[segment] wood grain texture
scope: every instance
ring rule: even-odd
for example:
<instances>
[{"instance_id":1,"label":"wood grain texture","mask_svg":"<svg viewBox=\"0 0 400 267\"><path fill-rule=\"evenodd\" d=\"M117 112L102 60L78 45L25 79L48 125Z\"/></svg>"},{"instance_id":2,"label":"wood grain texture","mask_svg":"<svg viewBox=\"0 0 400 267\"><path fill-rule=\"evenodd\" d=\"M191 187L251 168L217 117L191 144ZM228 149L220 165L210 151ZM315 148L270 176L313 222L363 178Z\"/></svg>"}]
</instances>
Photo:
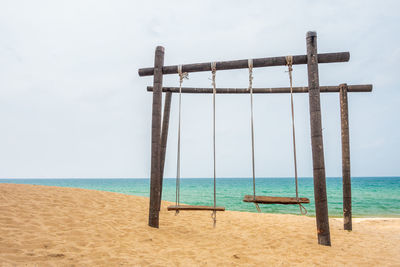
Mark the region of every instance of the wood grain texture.
<instances>
[{"instance_id":1,"label":"wood grain texture","mask_svg":"<svg viewBox=\"0 0 400 267\"><path fill-rule=\"evenodd\" d=\"M161 189L160 188L161 183L160 170L161 163L160 162L160 149L161 127L162 84L163 79L162 68L164 61L164 47L158 46L155 52L155 59L154 68L153 85L154 89L153 93L152 116L152 125L151 148L151 165L150 188L149 220L149 226L157 228L159 227L159 217Z\"/></svg>"},{"instance_id":2,"label":"wood grain texture","mask_svg":"<svg viewBox=\"0 0 400 267\"><path fill-rule=\"evenodd\" d=\"M262 67L281 66L286 66L286 56L280 56L278 57L256 58L253 59L253 67L256 68ZM350 57L350 52L338 52L336 53L323 53L318 55L319 59L319 63L326 63L345 62L349 61ZM216 67L217 71L222 70L227 70L248 68L248 59L241 60L225 61L220 61L216 62ZM211 62L206 63L182 64L182 72L188 72L186 73L194 72L211 71ZM307 64L307 55L294 55L293 58L293 65L303 64ZM177 74L178 65L174 65L170 66L164 66L162 69L163 74ZM142 68L138 70L139 76L150 76L154 74L154 68Z\"/></svg>"},{"instance_id":3,"label":"wood grain texture","mask_svg":"<svg viewBox=\"0 0 400 267\"><path fill-rule=\"evenodd\" d=\"M273 88L253 88L253 93L258 94L262 94L269 93L273 94L286 93L290 93L290 87L277 87ZM248 88L217 88L216 91L217 94L250 94ZM213 88L204 88L186 87L182 87L182 93L201 94L213 94ZM373 86L370 84L363 85L348 85L348 92L371 92ZM335 93L340 92L339 86L320 86L320 93ZM293 93L308 93L308 87L306 86L304 87L293 87ZM179 87L163 87L163 92L179 93ZM153 92L153 87L148 85L147 90L149 92Z\"/></svg>"},{"instance_id":4,"label":"wood grain texture","mask_svg":"<svg viewBox=\"0 0 400 267\"><path fill-rule=\"evenodd\" d=\"M316 216L318 240L318 244L329 246L331 245L329 224L326 185L326 178L324 160L324 155L322 129L321 117L320 96L319 79L318 66L319 60L317 52L317 36L316 32L308 32L306 37L307 49L307 66L308 76L309 98L310 120L313 167L314 192Z\"/></svg>"},{"instance_id":5,"label":"wood grain texture","mask_svg":"<svg viewBox=\"0 0 400 267\"><path fill-rule=\"evenodd\" d=\"M350 151L349 130L348 107L348 100L347 96L348 88L347 84L340 84L340 103L341 125L341 133L342 155L342 174L343 196L343 206L344 226L344 230L352 230L352 207L351 186L350 163Z\"/></svg>"},{"instance_id":6,"label":"wood grain texture","mask_svg":"<svg viewBox=\"0 0 400 267\"><path fill-rule=\"evenodd\" d=\"M307 198L299 198L297 201L296 197L283 197L263 196L256 196L255 201L253 195L245 195L243 201L245 202L249 202L261 204L282 204L286 205L291 204L297 204L301 203L302 204L307 204L311 201Z\"/></svg>"}]
</instances>

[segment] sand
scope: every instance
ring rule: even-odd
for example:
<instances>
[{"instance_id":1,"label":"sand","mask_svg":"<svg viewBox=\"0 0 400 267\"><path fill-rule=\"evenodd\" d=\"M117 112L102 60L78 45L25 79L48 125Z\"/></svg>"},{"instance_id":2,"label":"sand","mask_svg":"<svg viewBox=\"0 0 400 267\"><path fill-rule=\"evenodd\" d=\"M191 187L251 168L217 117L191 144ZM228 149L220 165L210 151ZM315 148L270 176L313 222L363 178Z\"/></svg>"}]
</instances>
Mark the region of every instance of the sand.
<instances>
[{"instance_id":1,"label":"sand","mask_svg":"<svg viewBox=\"0 0 400 267\"><path fill-rule=\"evenodd\" d=\"M271 266L320 265L339 266L343 265L362 266L400 266L400 220L387 218L377 219L355 219L352 232L343 231L342 221L338 219L330 219L332 247L318 246L316 239L315 218L295 215L263 214L228 211L217 213L217 227L213 230L210 212L181 212L179 216L165 210L168 203L163 203L159 230L147 226L148 198L108 192L70 188L29 185L0 184L0 266L181 266Z\"/></svg>"}]
</instances>

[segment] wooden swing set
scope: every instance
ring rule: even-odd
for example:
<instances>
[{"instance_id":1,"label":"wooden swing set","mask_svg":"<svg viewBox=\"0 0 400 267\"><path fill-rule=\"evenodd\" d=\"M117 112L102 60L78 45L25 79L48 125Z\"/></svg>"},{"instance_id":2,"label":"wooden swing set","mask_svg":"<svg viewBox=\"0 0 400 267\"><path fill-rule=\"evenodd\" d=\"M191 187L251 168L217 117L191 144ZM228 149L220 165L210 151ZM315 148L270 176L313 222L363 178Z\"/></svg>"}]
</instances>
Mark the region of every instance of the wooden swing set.
<instances>
[{"instance_id":1,"label":"wooden swing set","mask_svg":"<svg viewBox=\"0 0 400 267\"><path fill-rule=\"evenodd\" d=\"M325 168L321 121L320 92L340 92L342 156L343 196L344 230L352 230L351 202L350 154L349 143L348 110L347 92L372 92L372 85L353 85L341 84L337 86L319 86L318 63L326 63L345 62L349 61L350 56L349 52L329 53L317 54L317 37L316 32L308 32L306 37L307 45L307 54L294 56L261 58L254 59L203 63L168 66L164 66L164 48L160 46L156 47L154 67L138 69L139 76L153 76L153 87L147 87L148 91L153 92L151 158L149 226L159 228L159 214L161 202L164 166L169 124L172 93L179 93L179 104L176 191L176 202L174 206L169 206L167 210L178 212L185 210L205 210L212 211L212 216L215 228L216 220L216 212L226 210L216 205L216 162L215 135L216 122L215 118L216 94L249 94L251 106L250 118L251 124L252 154L253 194L244 196L243 202L251 202L255 204L258 211L260 211L258 204L290 204L299 205L301 214L306 214L306 209L301 205L310 203L310 199L299 197L297 167L293 93L309 93L309 98L314 189L315 206L318 238L318 243L322 245L331 245L328 215ZM253 93L290 93L292 130L294 172L296 197L285 197L263 196L256 195L256 183L254 149ZM213 194L213 206L180 205L180 167L181 109L182 93L206 93L213 95L213 161L214 165ZM276 88L252 88L253 68L286 65L288 68L290 87ZM249 88L216 88L216 72L220 70L242 69L246 67L249 71ZM212 71L212 88L198 88L182 87L183 81L187 76L190 72ZM293 65L307 64L308 76L308 87L293 87L292 82ZM179 87L162 87L164 74L179 74ZM162 95L165 91L165 100L163 118L161 122Z\"/></svg>"}]
</instances>

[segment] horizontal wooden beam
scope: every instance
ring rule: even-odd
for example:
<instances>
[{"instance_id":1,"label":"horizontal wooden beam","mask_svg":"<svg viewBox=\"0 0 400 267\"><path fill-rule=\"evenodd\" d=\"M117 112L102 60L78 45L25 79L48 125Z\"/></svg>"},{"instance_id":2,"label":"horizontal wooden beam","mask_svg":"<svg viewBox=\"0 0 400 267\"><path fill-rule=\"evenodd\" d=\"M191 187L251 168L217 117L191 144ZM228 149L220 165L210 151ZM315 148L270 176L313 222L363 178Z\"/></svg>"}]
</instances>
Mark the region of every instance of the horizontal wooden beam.
<instances>
[{"instance_id":1,"label":"horizontal wooden beam","mask_svg":"<svg viewBox=\"0 0 400 267\"><path fill-rule=\"evenodd\" d=\"M290 87L279 87L277 88L253 88L253 93L257 94L268 93L290 93ZM216 88L217 94L248 94L249 90L246 88ZM209 94L213 93L213 88L202 88L182 87L182 93L205 94ZM371 92L373 87L370 83L365 85L348 85L348 92ZM340 92L339 86L320 86L320 93L329 93ZM163 87L161 91L166 92L179 93L179 87ZM308 93L308 87L293 87L293 93ZM153 92L153 87L148 86L146 91Z\"/></svg>"},{"instance_id":2,"label":"horizontal wooden beam","mask_svg":"<svg viewBox=\"0 0 400 267\"><path fill-rule=\"evenodd\" d=\"M318 63L326 63L345 62L349 61L350 57L350 52L338 52L336 53L324 53L318 54ZM286 65L286 56L281 56L277 57L257 58L253 59L253 68L276 66L282 66ZM248 58L243 60L225 61L220 61L216 62L216 70L227 70L248 68ZM206 63L202 63L186 64L182 65L182 72L188 72L186 73L194 72L211 71L211 62ZM307 64L307 55L294 55L293 58L293 65L302 64ZM177 69L179 65L175 65L171 66L163 66L162 71L163 74L174 74L178 73ZM138 70L139 76L150 76L154 74L154 68L142 68Z\"/></svg>"}]
</instances>

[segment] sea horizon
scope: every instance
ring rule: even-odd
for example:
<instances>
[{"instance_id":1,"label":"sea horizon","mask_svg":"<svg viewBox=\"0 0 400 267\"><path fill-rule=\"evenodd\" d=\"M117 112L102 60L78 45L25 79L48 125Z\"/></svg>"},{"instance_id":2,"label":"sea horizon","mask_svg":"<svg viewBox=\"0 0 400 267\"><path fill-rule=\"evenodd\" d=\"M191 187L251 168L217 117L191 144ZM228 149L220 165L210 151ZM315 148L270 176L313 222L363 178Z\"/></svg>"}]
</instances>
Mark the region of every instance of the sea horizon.
<instances>
[{"instance_id":1,"label":"sea horizon","mask_svg":"<svg viewBox=\"0 0 400 267\"><path fill-rule=\"evenodd\" d=\"M353 217L400 217L400 177L389 176L385 177L352 177L352 211ZM28 184L92 189L147 197L149 196L150 178L14 178L8 179L0 178L0 183ZM228 210L237 211L256 212L254 205L242 201L244 195L253 195L252 178L229 178L217 178L217 204L223 206ZM180 192L181 203L195 205L212 205L213 178L182 178ZM265 178L257 177L256 182L256 194L261 195L295 197L295 182L293 177L269 177ZM327 177L327 189L329 216L334 217L342 217L342 177ZM306 197L310 199L310 204L303 205L308 209L308 216L315 216L313 178L309 177L299 177L299 197ZM295 205L261 205L262 213L299 214L299 207ZM164 178L162 197L164 201L176 202L176 187L175 178Z\"/></svg>"}]
</instances>

